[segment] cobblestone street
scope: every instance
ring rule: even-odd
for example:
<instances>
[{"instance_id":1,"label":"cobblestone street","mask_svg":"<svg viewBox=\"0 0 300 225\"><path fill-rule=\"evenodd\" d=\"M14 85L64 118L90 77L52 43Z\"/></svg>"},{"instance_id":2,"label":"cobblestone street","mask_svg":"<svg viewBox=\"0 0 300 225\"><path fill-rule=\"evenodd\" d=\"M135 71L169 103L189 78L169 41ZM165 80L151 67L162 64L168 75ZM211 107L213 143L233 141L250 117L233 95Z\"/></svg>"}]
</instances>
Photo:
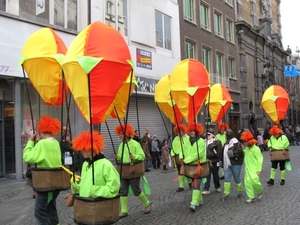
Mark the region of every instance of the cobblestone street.
<instances>
[{"instance_id":1,"label":"cobblestone street","mask_svg":"<svg viewBox=\"0 0 300 225\"><path fill-rule=\"evenodd\" d=\"M299 161L300 155L300 148L293 145L290 149L292 171L288 172L285 186L280 186L279 168L277 171L277 175L274 186L269 187L265 184L269 177L271 164L270 164L268 152L263 152L264 158L264 163L261 181L264 187L263 200L252 203L246 203L246 196L244 192L244 198L237 198L234 185L232 185L232 192L229 200L223 202L219 200L223 193L215 193L211 184L211 195L204 195L204 202L203 206L198 207L194 213L190 213L189 206L191 197L191 193L186 184L186 190L180 193L176 193L177 183L172 180L178 176L173 168L167 171L159 170L151 170L146 176L152 189L152 195L148 197L152 203L152 210L150 214L146 215L143 214L143 207L136 197L129 197L129 216L120 220L114 224L135 225L133 224L153 225L160 224L164 225L199 224L203 225L214 224L247 225L300 225L299 205L300 185L299 179L300 165ZM26 181L18 182L6 179L1 179L0 184L0 225L31 225L36 223L33 215L34 201L31 189L25 185ZM58 208L61 225L74 224L73 219L73 209L65 207L65 202L64 195L70 191L63 191L58 198Z\"/></svg>"}]
</instances>

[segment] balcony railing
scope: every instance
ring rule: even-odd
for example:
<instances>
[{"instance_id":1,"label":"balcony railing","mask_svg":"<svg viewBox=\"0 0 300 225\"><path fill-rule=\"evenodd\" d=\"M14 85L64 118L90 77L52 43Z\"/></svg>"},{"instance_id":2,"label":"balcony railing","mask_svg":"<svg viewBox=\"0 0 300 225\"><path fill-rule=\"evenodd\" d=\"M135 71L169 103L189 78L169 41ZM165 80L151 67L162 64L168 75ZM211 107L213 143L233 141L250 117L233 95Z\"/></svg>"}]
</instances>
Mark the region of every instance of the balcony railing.
<instances>
[{"instance_id":1,"label":"balcony railing","mask_svg":"<svg viewBox=\"0 0 300 225\"><path fill-rule=\"evenodd\" d=\"M222 84L229 89L230 88L230 84L229 79L230 78L226 77L216 74L210 74L210 77L211 85L218 83Z\"/></svg>"}]
</instances>

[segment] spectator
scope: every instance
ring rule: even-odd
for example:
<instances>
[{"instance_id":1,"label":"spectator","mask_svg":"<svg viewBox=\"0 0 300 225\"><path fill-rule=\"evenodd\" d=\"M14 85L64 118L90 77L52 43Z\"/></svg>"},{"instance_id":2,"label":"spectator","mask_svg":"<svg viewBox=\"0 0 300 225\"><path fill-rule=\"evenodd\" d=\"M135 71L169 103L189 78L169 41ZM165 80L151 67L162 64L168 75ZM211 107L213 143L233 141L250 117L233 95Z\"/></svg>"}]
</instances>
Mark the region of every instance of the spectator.
<instances>
[{"instance_id":1,"label":"spectator","mask_svg":"<svg viewBox=\"0 0 300 225\"><path fill-rule=\"evenodd\" d=\"M163 170L167 170L167 163L168 163L170 159L169 150L167 146L167 141L165 138L162 142L162 146L161 150L162 158Z\"/></svg>"},{"instance_id":2,"label":"spectator","mask_svg":"<svg viewBox=\"0 0 300 225\"><path fill-rule=\"evenodd\" d=\"M143 141L142 146L145 156L144 165L145 168L145 172L150 172L150 170L148 168L148 160L151 159L151 155L149 150L148 139L144 139L143 138L142 143Z\"/></svg>"},{"instance_id":3,"label":"spectator","mask_svg":"<svg viewBox=\"0 0 300 225\"><path fill-rule=\"evenodd\" d=\"M156 135L155 136L154 134L153 139L151 143L151 152L153 168L156 169L160 169L160 155L159 142Z\"/></svg>"},{"instance_id":4,"label":"spectator","mask_svg":"<svg viewBox=\"0 0 300 225\"><path fill-rule=\"evenodd\" d=\"M138 130L135 130L134 133L133 140L138 141L136 142L140 142L140 139Z\"/></svg>"}]
</instances>

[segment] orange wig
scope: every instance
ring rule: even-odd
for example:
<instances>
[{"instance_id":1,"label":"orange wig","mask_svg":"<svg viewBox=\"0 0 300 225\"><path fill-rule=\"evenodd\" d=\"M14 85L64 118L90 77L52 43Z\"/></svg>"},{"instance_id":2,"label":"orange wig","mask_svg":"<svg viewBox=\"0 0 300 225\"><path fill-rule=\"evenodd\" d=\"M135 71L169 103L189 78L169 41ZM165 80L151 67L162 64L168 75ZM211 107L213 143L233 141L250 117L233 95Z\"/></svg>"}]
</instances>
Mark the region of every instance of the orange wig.
<instances>
[{"instance_id":1,"label":"orange wig","mask_svg":"<svg viewBox=\"0 0 300 225\"><path fill-rule=\"evenodd\" d=\"M72 141L72 148L76 151L88 151L92 149L91 131L86 131L84 132L83 132L77 137ZM98 154L103 151L104 147L104 138L98 131L94 131L92 132L93 146L93 151L96 153L94 154Z\"/></svg>"},{"instance_id":2,"label":"orange wig","mask_svg":"<svg viewBox=\"0 0 300 225\"><path fill-rule=\"evenodd\" d=\"M251 146L257 143L257 142L256 138L255 140L253 134L249 131L244 131L241 136L241 140L242 140L247 143L247 144Z\"/></svg>"},{"instance_id":3,"label":"orange wig","mask_svg":"<svg viewBox=\"0 0 300 225\"><path fill-rule=\"evenodd\" d=\"M131 125L129 124L127 124L126 127L126 135L127 137L131 137L134 136L134 131ZM125 131L125 124L121 124L123 125L118 125L115 129L116 134L124 133Z\"/></svg>"},{"instance_id":4,"label":"orange wig","mask_svg":"<svg viewBox=\"0 0 300 225\"><path fill-rule=\"evenodd\" d=\"M199 135L203 135L204 131L204 126L203 128L202 124L191 122L193 123L190 123L187 129L187 131L197 131L195 132Z\"/></svg>"},{"instance_id":5,"label":"orange wig","mask_svg":"<svg viewBox=\"0 0 300 225\"><path fill-rule=\"evenodd\" d=\"M220 123L218 126L218 131L220 131L222 129L226 130L225 131L230 127L225 123Z\"/></svg>"},{"instance_id":6,"label":"orange wig","mask_svg":"<svg viewBox=\"0 0 300 225\"><path fill-rule=\"evenodd\" d=\"M55 118L53 118L49 116L42 116L39 121L38 124L37 128L40 133L49 133L55 135L59 133L61 129L61 124L59 120Z\"/></svg>"},{"instance_id":7,"label":"orange wig","mask_svg":"<svg viewBox=\"0 0 300 225\"><path fill-rule=\"evenodd\" d=\"M269 130L269 134L273 135L278 134L282 134L282 130L276 125L275 125Z\"/></svg>"},{"instance_id":8,"label":"orange wig","mask_svg":"<svg viewBox=\"0 0 300 225\"><path fill-rule=\"evenodd\" d=\"M186 131L186 126L183 124L178 124L178 126L176 125L173 129L174 132L177 136L178 134L178 129L179 129L185 133Z\"/></svg>"}]
</instances>

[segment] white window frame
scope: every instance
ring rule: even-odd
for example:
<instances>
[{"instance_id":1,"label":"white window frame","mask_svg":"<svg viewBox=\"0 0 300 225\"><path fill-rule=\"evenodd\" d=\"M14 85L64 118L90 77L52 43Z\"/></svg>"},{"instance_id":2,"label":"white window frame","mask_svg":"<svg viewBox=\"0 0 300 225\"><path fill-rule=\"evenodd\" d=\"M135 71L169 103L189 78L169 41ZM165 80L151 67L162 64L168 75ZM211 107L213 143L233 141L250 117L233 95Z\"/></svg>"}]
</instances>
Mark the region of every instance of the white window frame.
<instances>
[{"instance_id":1,"label":"white window frame","mask_svg":"<svg viewBox=\"0 0 300 225\"><path fill-rule=\"evenodd\" d=\"M234 79L236 78L235 69L235 59L232 57L228 57L228 74L230 78L234 78Z\"/></svg>"},{"instance_id":2,"label":"white window frame","mask_svg":"<svg viewBox=\"0 0 300 225\"><path fill-rule=\"evenodd\" d=\"M217 52L216 55L216 74L220 76L220 77L224 77L224 54L220 52Z\"/></svg>"},{"instance_id":3,"label":"white window frame","mask_svg":"<svg viewBox=\"0 0 300 225\"><path fill-rule=\"evenodd\" d=\"M162 25L162 32L161 30L162 36L162 40L159 40L158 37L159 32L156 27L156 46L159 47L163 48L167 50L172 50L172 40L171 21L172 18L169 16L165 14L160 12L161 11L155 11L155 17L157 16L161 16L162 22L161 27ZM167 31L166 26L165 24L167 20L165 19L169 19L170 23L168 27L169 29L169 31ZM167 39L167 32L170 33L170 40ZM158 45L158 43L162 43L162 46ZM169 41L169 43L167 42Z\"/></svg>"},{"instance_id":4,"label":"white window frame","mask_svg":"<svg viewBox=\"0 0 300 225\"><path fill-rule=\"evenodd\" d=\"M234 43L234 24L233 20L232 20L228 18L226 18L226 35L227 41L232 42L230 43Z\"/></svg>"},{"instance_id":5,"label":"white window frame","mask_svg":"<svg viewBox=\"0 0 300 225\"><path fill-rule=\"evenodd\" d=\"M64 1L64 14L63 16L64 20L64 24L63 28L67 29L71 29L71 28L68 28L68 1L70 0L58 0L60 1ZM73 30L74 30L78 31L79 29L79 9L80 5L79 5L80 3L76 1L76 15L77 19L76 24L77 28L76 29L72 29ZM55 6L55 0L53 0L53 12L54 12ZM53 23L51 23L57 26L61 26L60 25L56 25L54 19L54 14L53 15ZM50 11L52 11L51 8L50 6Z\"/></svg>"},{"instance_id":6,"label":"white window frame","mask_svg":"<svg viewBox=\"0 0 300 225\"><path fill-rule=\"evenodd\" d=\"M233 0L225 0L225 3L231 6L233 6Z\"/></svg>"},{"instance_id":7,"label":"white window frame","mask_svg":"<svg viewBox=\"0 0 300 225\"><path fill-rule=\"evenodd\" d=\"M194 11L195 7L194 2L194 0L184 0L183 3L183 13L184 19L191 22L195 22Z\"/></svg>"},{"instance_id":8,"label":"white window frame","mask_svg":"<svg viewBox=\"0 0 300 225\"><path fill-rule=\"evenodd\" d=\"M208 30L210 30L210 15L209 10L210 12L210 6L207 4L203 2L200 2L200 24L201 28ZM202 9L204 9L205 14L203 14L207 17L205 19L203 16Z\"/></svg>"},{"instance_id":9,"label":"white window frame","mask_svg":"<svg viewBox=\"0 0 300 225\"><path fill-rule=\"evenodd\" d=\"M205 67L208 73L210 73L211 69L211 48L210 48L206 46L202 46L201 53L201 59L202 63Z\"/></svg>"},{"instance_id":10,"label":"white window frame","mask_svg":"<svg viewBox=\"0 0 300 225\"><path fill-rule=\"evenodd\" d=\"M215 35L222 37L223 37L223 18L222 13L218 11L214 11L214 31ZM217 31L217 27L219 28Z\"/></svg>"},{"instance_id":11,"label":"white window frame","mask_svg":"<svg viewBox=\"0 0 300 225\"><path fill-rule=\"evenodd\" d=\"M188 58L196 59L196 43L188 39L185 39L185 57Z\"/></svg>"}]
</instances>

